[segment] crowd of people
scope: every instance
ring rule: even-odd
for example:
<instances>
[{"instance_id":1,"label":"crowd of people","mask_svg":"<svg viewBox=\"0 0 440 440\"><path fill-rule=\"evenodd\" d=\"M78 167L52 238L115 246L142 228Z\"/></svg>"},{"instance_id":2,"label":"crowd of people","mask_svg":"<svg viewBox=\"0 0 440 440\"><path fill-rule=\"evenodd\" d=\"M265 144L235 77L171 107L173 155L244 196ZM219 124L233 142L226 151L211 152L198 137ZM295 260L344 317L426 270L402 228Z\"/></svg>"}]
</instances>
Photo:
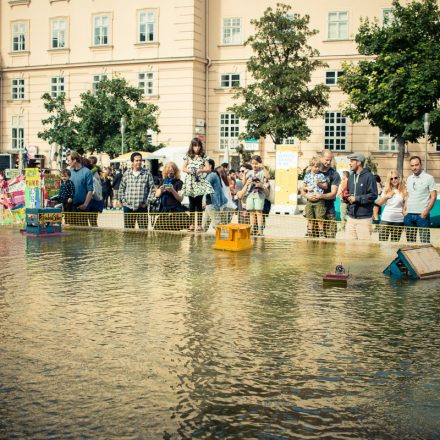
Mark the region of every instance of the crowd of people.
<instances>
[{"instance_id":1,"label":"crowd of people","mask_svg":"<svg viewBox=\"0 0 440 440\"><path fill-rule=\"evenodd\" d=\"M181 168L185 174L182 179L179 165L170 161L161 168L161 177L155 177L143 166L142 153L134 152L131 156L131 166L124 173L118 167L98 168L96 156L85 158L73 151L68 156L68 167L61 172L62 182L57 200L64 207L66 223L92 226L96 227L99 213L106 209L123 209L124 228L147 228L150 220L156 229L183 230L203 232L220 224L230 223L233 215L237 215L238 222L250 224L253 235L262 235L265 227L265 215L271 211L269 171L263 164L260 156L254 154L249 163L243 163L238 170L230 169L226 163L219 166L206 154L203 143L195 137L191 142ZM301 189L302 196L306 199L304 215L308 220L306 237L336 238L337 229L335 201L340 196L341 225L347 239L370 239L372 232L372 227L380 212L379 241L399 241L405 228L408 242L416 241L418 232L420 241L425 243L430 241L430 214L437 197L434 177L423 171L421 158L413 155L409 161L412 172L406 182L396 170L389 171L383 189L380 180L365 165L365 155L358 153L350 155L350 172L344 171L341 176L332 166L333 154L330 150L324 150L320 155L312 158ZM183 203L187 196L188 204Z\"/></svg>"}]
</instances>

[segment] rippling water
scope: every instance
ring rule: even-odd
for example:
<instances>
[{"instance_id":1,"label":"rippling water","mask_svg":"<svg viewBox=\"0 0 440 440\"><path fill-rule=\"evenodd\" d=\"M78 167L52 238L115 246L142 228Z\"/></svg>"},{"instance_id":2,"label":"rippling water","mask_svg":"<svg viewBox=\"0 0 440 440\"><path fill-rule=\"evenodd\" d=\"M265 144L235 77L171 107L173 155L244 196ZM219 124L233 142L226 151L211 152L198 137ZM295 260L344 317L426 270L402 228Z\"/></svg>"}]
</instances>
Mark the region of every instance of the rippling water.
<instances>
[{"instance_id":1,"label":"rippling water","mask_svg":"<svg viewBox=\"0 0 440 440\"><path fill-rule=\"evenodd\" d=\"M274 240L258 241L253 250L235 254L210 250L211 237L128 233L113 231L70 232L50 239L25 238L14 231L0 229L0 438L114 438L177 439L210 438L243 439L355 438L440 439L440 281L393 282L381 274L394 256L396 247ZM321 276L342 261L349 267L354 279L348 288L323 288Z\"/></svg>"}]
</instances>

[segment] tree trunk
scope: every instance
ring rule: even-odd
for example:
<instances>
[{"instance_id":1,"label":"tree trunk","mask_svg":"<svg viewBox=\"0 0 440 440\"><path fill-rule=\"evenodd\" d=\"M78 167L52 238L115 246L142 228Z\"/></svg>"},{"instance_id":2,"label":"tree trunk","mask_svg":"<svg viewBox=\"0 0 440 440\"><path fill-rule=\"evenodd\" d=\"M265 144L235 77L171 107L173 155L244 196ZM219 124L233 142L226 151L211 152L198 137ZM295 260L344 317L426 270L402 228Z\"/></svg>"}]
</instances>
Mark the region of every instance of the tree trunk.
<instances>
[{"instance_id":1,"label":"tree trunk","mask_svg":"<svg viewBox=\"0 0 440 440\"><path fill-rule=\"evenodd\" d=\"M405 141L403 137L402 136L398 136L397 135L396 140L398 144L398 149L397 166L397 170L400 175L403 179L403 167L404 163L405 145Z\"/></svg>"}]
</instances>

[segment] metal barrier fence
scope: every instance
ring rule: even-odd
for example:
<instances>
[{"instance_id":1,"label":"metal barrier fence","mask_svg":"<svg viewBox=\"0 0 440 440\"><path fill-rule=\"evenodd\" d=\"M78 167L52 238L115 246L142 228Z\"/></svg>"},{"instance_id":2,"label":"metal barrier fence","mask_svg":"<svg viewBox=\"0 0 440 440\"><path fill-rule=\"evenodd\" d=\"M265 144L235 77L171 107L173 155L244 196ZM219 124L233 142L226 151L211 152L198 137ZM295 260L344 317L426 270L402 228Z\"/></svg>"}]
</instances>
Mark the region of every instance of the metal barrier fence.
<instances>
[{"instance_id":1,"label":"metal barrier fence","mask_svg":"<svg viewBox=\"0 0 440 440\"><path fill-rule=\"evenodd\" d=\"M173 213L124 213L120 211L105 211L101 213L65 212L62 226L67 229L80 228L97 228L144 231L158 231L172 233L187 233L192 225L194 225L194 231L201 233L213 233L215 225L234 223L250 223L249 214L230 211L208 211L196 213L183 212ZM299 215L288 215L271 214L263 216L263 236L270 238L309 238L318 240L333 239L340 241L346 241L344 226L341 222L326 220L309 220ZM371 225L372 233L367 242L377 243L420 244L430 242L440 248L440 228L421 228L393 226ZM260 232L257 228L257 219L255 219L254 235Z\"/></svg>"}]
</instances>

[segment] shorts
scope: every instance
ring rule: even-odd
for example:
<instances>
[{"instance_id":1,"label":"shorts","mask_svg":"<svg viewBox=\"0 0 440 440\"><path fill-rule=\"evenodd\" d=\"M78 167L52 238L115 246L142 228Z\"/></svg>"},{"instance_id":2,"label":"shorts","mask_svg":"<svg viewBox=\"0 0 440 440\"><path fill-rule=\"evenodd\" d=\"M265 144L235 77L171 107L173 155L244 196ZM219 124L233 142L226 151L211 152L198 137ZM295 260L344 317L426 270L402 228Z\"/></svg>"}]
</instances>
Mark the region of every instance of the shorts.
<instances>
[{"instance_id":1,"label":"shorts","mask_svg":"<svg viewBox=\"0 0 440 440\"><path fill-rule=\"evenodd\" d=\"M315 202L308 201L306 204L305 209L305 215L307 219L325 219L326 213L326 211L325 200L322 199Z\"/></svg>"},{"instance_id":2,"label":"shorts","mask_svg":"<svg viewBox=\"0 0 440 440\"><path fill-rule=\"evenodd\" d=\"M119 200L119 189L113 189L113 199L115 200Z\"/></svg>"},{"instance_id":3,"label":"shorts","mask_svg":"<svg viewBox=\"0 0 440 440\"><path fill-rule=\"evenodd\" d=\"M246 202L246 210L249 211L263 211L265 198L247 197Z\"/></svg>"}]
</instances>

